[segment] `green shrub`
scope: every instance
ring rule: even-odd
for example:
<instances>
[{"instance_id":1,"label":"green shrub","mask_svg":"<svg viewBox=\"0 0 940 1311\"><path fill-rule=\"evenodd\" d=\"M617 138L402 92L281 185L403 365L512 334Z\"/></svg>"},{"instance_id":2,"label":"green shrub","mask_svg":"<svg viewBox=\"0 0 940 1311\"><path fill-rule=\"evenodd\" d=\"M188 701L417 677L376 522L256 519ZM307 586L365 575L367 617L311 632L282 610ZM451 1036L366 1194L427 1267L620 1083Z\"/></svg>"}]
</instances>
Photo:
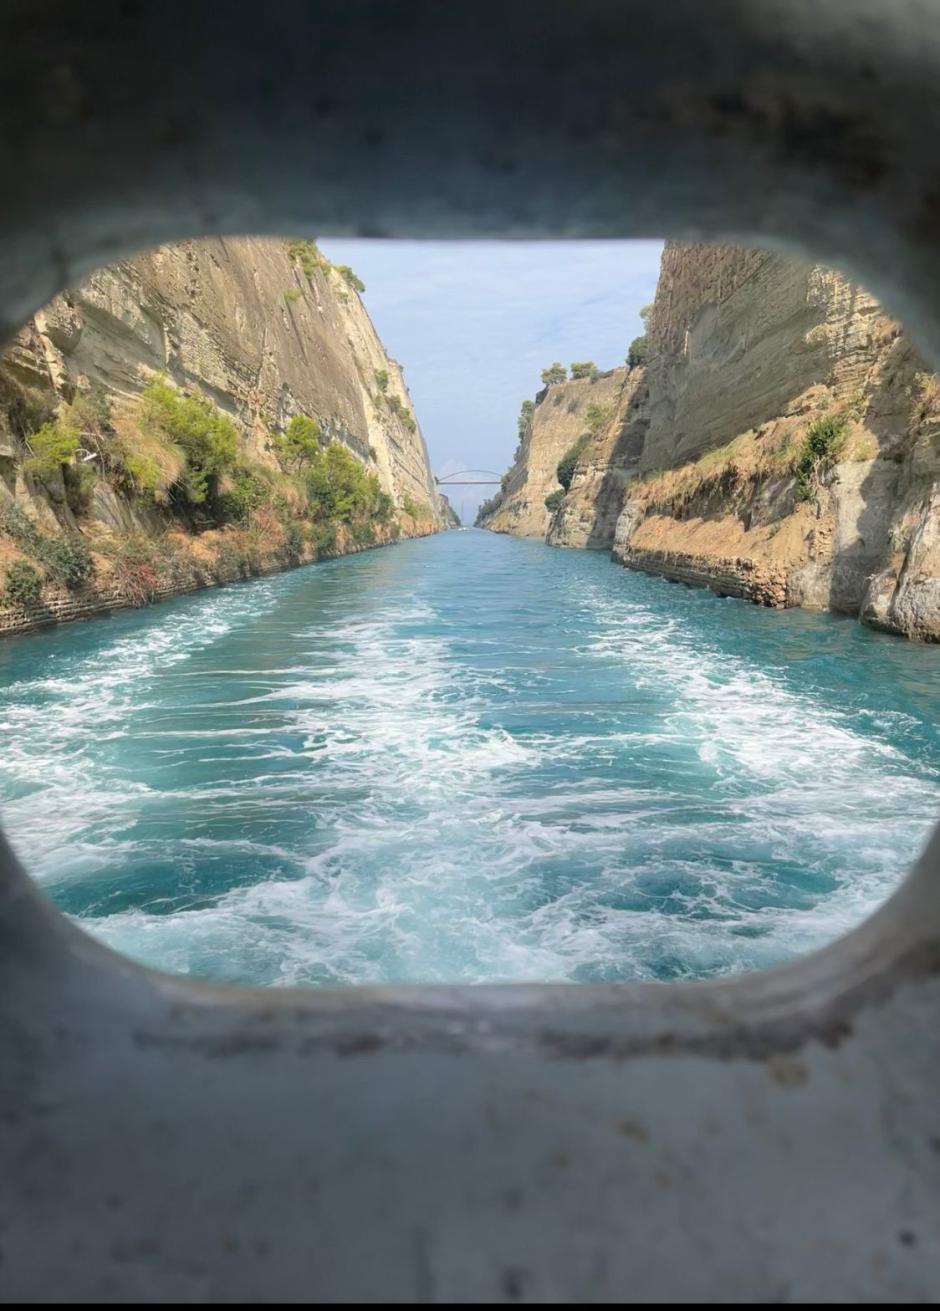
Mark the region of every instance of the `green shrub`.
<instances>
[{"instance_id":1,"label":"green shrub","mask_svg":"<svg viewBox=\"0 0 940 1311\"><path fill-rule=\"evenodd\" d=\"M520 414L517 422L518 434L521 439L526 432L532 420L534 414L535 406L533 400L526 400L522 402Z\"/></svg>"},{"instance_id":2,"label":"green shrub","mask_svg":"<svg viewBox=\"0 0 940 1311\"><path fill-rule=\"evenodd\" d=\"M288 470L298 471L311 462L321 450L321 431L319 423L314 419L298 414L291 418L285 431L273 435L272 444L284 468Z\"/></svg>"},{"instance_id":3,"label":"green shrub","mask_svg":"<svg viewBox=\"0 0 940 1311\"><path fill-rule=\"evenodd\" d=\"M417 425L407 405L396 394L391 394L386 397L387 405L392 412L409 432L414 433Z\"/></svg>"},{"instance_id":4,"label":"green shrub","mask_svg":"<svg viewBox=\"0 0 940 1311\"><path fill-rule=\"evenodd\" d=\"M285 302L289 305L296 303L303 295L303 288L294 286L283 293Z\"/></svg>"},{"instance_id":5,"label":"green shrub","mask_svg":"<svg viewBox=\"0 0 940 1311\"><path fill-rule=\"evenodd\" d=\"M11 506L0 506L0 533L9 537L19 546L25 550L25 542L38 533L30 519L17 507Z\"/></svg>"},{"instance_id":6,"label":"green shrub","mask_svg":"<svg viewBox=\"0 0 940 1311\"><path fill-rule=\"evenodd\" d=\"M548 495L545 499L544 504L549 511L554 514L560 507L563 503L565 498L565 490L557 489Z\"/></svg>"},{"instance_id":7,"label":"green shrub","mask_svg":"<svg viewBox=\"0 0 940 1311\"><path fill-rule=\"evenodd\" d=\"M598 375L598 370L596 364L592 361L571 362L570 370L572 380L583 379L596 379Z\"/></svg>"},{"instance_id":8,"label":"green shrub","mask_svg":"<svg viewBox=\"0 0 940 1311\"><path fill-rule=\"evenodd\" d=\"M28 436L27 443L31 453L22 463L27 473L47 482L62 473L69 507L79 516L87 509L97 473L112 477L119 485L130 481L125 454L121 448L112 424L110 398L99 383L85 391L76 393L71 402L62 406L56 419L47 421Z\"/></svg>"},{"instance_id":9,"label":"green shrub","mask_svg":"<svg viewBox=\"0 0 940 1311\"><path fill-rule=\"evenodd\" d=\"M334 523L326 522L312 524L308 530L308 538L318 555L331 551L335 548L337 540L337 528Z\"/></svg>"},{"instance_id":10,"label":"green shrub","mask_svg":"<svg viewBox=\"0 0 940 1311\"><path fill-rule=\"evenodd\" d=\"M557 361L541 371L541 380L544 385L551 385L567 381L567 370L564 365Z\"/></svg>"},{"instance_id":11,"label":"green shrub","mask_svg":"<svg viewBox=\"0 0 940 1311\"><path fill-rule=\"evenodd\" d=\"M44 534L20 511L13 506L0 512L0 531L10 537L18 548L43 567L47 577L51 580L70 588L78 587L87 581L93 573L93 562L82 538L77 536L55 537Z\"/></svg>"},{"instance_id":12,"label":"green shrub","mask_svg":"<svg viewBox=\"0 0 940 1311\"><path fill-rule=\"evenodd\" d=\"M44 565L50 578L69 589L79 588L89 580L93 573L93 563L84 541L76 536L61 537L41 536L35 548L29 552L37 561Z\"/></svg>"},{"instance_id":13,"label":"green shrub","mask_svg":"<svg viewBox=\"0 0 940 1311\"><path fill-rule=\"evenodd\" d=\"M80 445L78 431L66 420L56 420L45 423L27 439L31 454L23 462L22 466L25 472L42 480L56 476L74 457Z\"/></svg>"},{"instance_id":14,"label":"green shrub","mask_svg":"<svg viewBox=\"0 0 940 1311\"><path fill-rule=\"evenodd\" d=\"M291 262L301 269L308 278L318 271L323 271L329 268L329 263L319 250L315 241L307 239L291 239L286 242L287 255Z\"/></svg>"},{"instance_id":15,"label":"green shrub","mask_svg":"<svg viewBox=\"0 0 940 1311\"><path fill-rule=\"evenodd\" d=\"M374 515L380 504L381 487L376 476L367 472L357 459L341 444L333 442L320 450L304 471L304 476L311 518L321 521L331 520L350 523L356 518Z\"/></svg>"},{"instance_id":16,"label":"green shrub","mask_svg":"<svg viewBox=\"0 0 940 1311\"><path fill-rule=\"evenodd\" d=\"M403 499L401 508L406 515L415 520L421 520L431 517L431 511L428 505L422 502L418 502L407 496Z\"/></svg>"},{"instance_id":17,"label":"green shrub","mask_svg":"<svg viewBox=\"0 0 940 1311\"><path fill-rule=\"evenodd\" d=\"M96 480L94 469L86 462L64 466L63 475L67 502L74 515L80 516L86 513L89 507Z\"/></svg>"},{"instance_id":18,"label":"green shrub","mask_svg":"<svg viewBox=\"0 0 940 1311\"><path fill-rule=\"evenodd\" d=\"M37 388L26 387L0 367L0 409L5 414L11 431L22 440L27 440L29 436L56 416L57 398L54 392Z\"/></svg>"},{"instance_id":19,"label":"green shrub","mask_svg":"<svg viewBox=\"0 0 940 1311\"><path fill-rule=\"evenodd\" d=\"M633 339L630 344L626 357L626 363L629 368L644 366L648 362L649 354L648 336L644 334Z\"/></svg>"},{"instance_id":20,"label":"green shrub","mask_svg":"<svg viewBox=\"0 0 940 1311\"><path fill-rule=\"evenodd\" d=\"M387 392L389 377L387 370L381 369L374 371L374 376L379 390L383 395Z\"/></svg>"},{"instance_id":21,"label":"green shrub","mask_svg":"<svg viewBox=\"0 0 940 1311\"><path fill-rule=\"evenodd\" d=\"M185 458L185 468L176 486L183 497L193 507L216 497L219 476L234 468L237 459L238 435L234 423L203 397L182 392L169 384L160 374L149 382L142 392L138 422L143 434L177 446Z\"/></svg>"},{"instance_id":22,"label":"green shrub","mask_svg":"<svg viewBox=\"0 0 940 1311\"><path fill-rule=\"evenodd\" d=\"M149 498L153 498L162 482L162 476L160 468L152 458L138 453L129 453L125 458L125 467L134 491Z\"/></svg>"},{"instance_id":23,"label":"green shrub","mask_svg":"<svg viewBox=\"0 0 940 1311\"><path fill-rule=\"evenodd\" d=\"M586 440L583 436L563 455L556 468L556 474L558 481L566 492L569 489L578 460L586 444Z\"/></svg>"},{"instance_id":24,"label":"green shrub","mask_svg":"<svg viewBox=\"0 0 940 1311\"><path fill-rule=\"evenodd\" d=\"M249 522L252 512L260 508L271 499L271 485L246 465L238 465L231 475L231 483L224 495L220 496L218 505L220 517L225 520L230 520L245 524Z\"/></svg>"},{"instance_id":25,"label":"green shrub","mask_svg":"<svg viewBox=\"0 0 940 1311\"><path fill-rule=\"evenodd\" d=\"M822 478L832 469L845 442L849 422L844 414L830 414L815 420L808 426L805 437L795 454L793 466L797 482L797 495L800 500L808 500L812 498Z\"/></svg>"},{"instance_id":26,"label":"green shrub","mask_svg":"<svg viewBox=\"0 0 940 1311\"><path fill-rule=\"evenodd\" d=\"M595 403L593 403L587 406L585 417L585 422L588 429L592 435L596 435L604 425L609 417L610 411L609 407L605 407Z\"/></svg>"},{"instance_id":27,"label":"green shrub","mask_svg":"<svg viewBox=\"0 0 940 1311\"><path fill-rule=\"evenodd\" d=\"M5 605L21 609L28 609L36 605L41 599L42 580L38 572L27 560L15 560L8 566L2 600Z\"/></svg>"},{"instance_id":28,"label":"green shrub","mask_svg":"<svg viewBox=\"0 0 940 1311\"><path fill-rule=\"evenodd\" d=\"M215 558L213 568L214 575L220 581L226 581L234 575L241 578L249 577L251 573L251 561L242 542L227 534L217 541L214 548Z\"/></svg>"},{"instance_id":29,"label":"green shrub","mask_svg":"<svg viewBox=\"0 0 940 1311\"><path fill-rule=\"evenodd\" d=\"M479 507L475 521L475 525L478 526L488 517L494 513L501 505L505 497L502 490L492 497L483 501Z\"/></svg>"},{"instance_id":30,"label":"green shrub","mask_svg":"<svg viewBox=\"0 0 940 1311\"><path fill-rule=\"evenodd\" d=\"M351 525L350 530L351 536L354 543L360 546L367 546L375 544L375 529L373 523L368 520L357 520Z\"/></svg>"},{"instance_id":31,"label":"green shrub","mask_svg":"<svg viewBox=\"0 0 940 1311\"><path fill-rule=\"evenodd\" d=\"M336 270L351 288L360 294L364 293L366 288L364 283L348 265L337 265Z\"/></svg>"},{"instance_id":32,"label":"green shrub","mask_svg":"<svg viewBox=\"0 0 940 1311\"><path fill-rule=\"evenodd\" d=\"M289 556L296 559L302 554L304 539L303 529L298 522L291 520L284 525L285 541L285 550Z\"/></svg>"}]
</instances>

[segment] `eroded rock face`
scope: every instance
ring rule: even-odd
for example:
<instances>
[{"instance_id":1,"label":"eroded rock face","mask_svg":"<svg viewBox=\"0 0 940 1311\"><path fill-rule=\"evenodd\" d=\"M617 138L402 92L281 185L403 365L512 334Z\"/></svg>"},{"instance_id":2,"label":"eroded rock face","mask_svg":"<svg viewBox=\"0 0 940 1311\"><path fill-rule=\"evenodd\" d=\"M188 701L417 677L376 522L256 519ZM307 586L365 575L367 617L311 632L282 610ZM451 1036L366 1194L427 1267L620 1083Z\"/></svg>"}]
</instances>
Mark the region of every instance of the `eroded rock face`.
<instances>
[{"instance_id":1,"label":"eroded rock face","mask_svg":"<svg viewBox=\"0 0 940 1311\"><path fill-rule=\"evenodd\" d=\"M546 496L561 490L556 473L558 462L581 438L589 436L589 409L593 406L608 411L612 422L620 402L626 369L616 369L592 379L585 378L549 385L538 396L532 417L520 441L515 461L505 481L499 505L489 514L481 516L479 525L494 531L526 537L546 537L554 517L545 504Z\"/></svg>"},{"instance_id":2,"label":"eroded rock face","mask_svg":"<svg viewBox=\"0 0 940 1311\"><path fill-rule=\"evenodd\" d=\"M655 302L648 324L650 362L622 377L608 424L584 445L567 495L546 529L547 541L563 546L610 545L623 564L767 604L831 608L913 637L940 640L940 388L898 326L867 292L831 270L768 252L667 242ZM552 463L557 443L537 449L542 429L535 423L507 490L505 531L515 531L513 490ZM810 431L821 422L833 424L838 434L830 455L802 479L797 470Z\"/></svg>"},{"instance_id":3,"label":"eroded rock face","mask_svg":"<svg viewBox=\"0 0 940 1311\"><path fill-rule=\"evenodd\" d=\"M80 383L100 383L119 405L136 396L155 372L163 371L179 386L194 386L239 423L247 455L264 460L267 433L299 413L317 417L325 433L344 444L378 476L384 489L396 498L436 505L436 493L420 429L412 433L386 404L375 404L378 372L388 374L387 394L396 394L411 408L400 366L387 355L358 296L337 271L326 266L307 274L290 260L284 241L261 238L222 238L169 245L97 272L78 288L59 296L20 333L8 363L28 382L50 380L59 391Z\"/></svg>"},{"instance_id":4,"label":"eroded rock face","mask_svg":"<svg viewBox=\"0 0 940 1311\"><path fill-rule=\"evenodd\" d=\"M461 521L459 516L451 504L445 493L438 492L437 497L440 515L443 527L446 529L456 529L461 527Z\"/></svg>"},{"instance_id":5,"label":"eroded rock face","mask_svg":"<svg viewBox=\"0 0 940 1311\"><path fill-rule=\"evenodd\" d=\"M168 245L100 271L59 296L21 330L3 358L4 394L0 408L0 510L13 506L44 532L79 532L91 546L137 535L153 540L169 531L193 578L209 581L195 538L166 505L158 509L100 477L94 483L77 519L62 488L23 474L29 429L18 423L9 397L32 396L48 416L76 393L99 389L108 399L115 429L132 437L140 393L157 374L208 399L237 425L240 459L277 469L270 436L299 414L317 420L323 439L342 442L398 506L395 523L376 523L373 543L435 531L443 525L436 487L400 366L387 355L356 292L341 272L319 257L303 266L284 241L262 238L219 238ZM337 553L363 545L342 527L328 552ZM261 537L259 569L277 567L277 551ZM97 572L102 597L110 602L106 559ZM294 550L291 560L315 558L319 549L307 544ZM15 548L0 535L0 572ZM0 628L24 625L24 616L0 614ZM75 599L45 595L46 609L53 607Z\"/></svg>"},{"instance_id":6,"label":"eroded rock face","mask_svg":"<svg viewBox=\"0 0 940 1311\"><path fill-rule=\"evenodd\" d=\"M649 392L644 369L615 369L612 376L620 382L612 397L609 416L598 432L587 440L577 462L569 489L559 509L551 518L546 539L552 545L606 550L612 546L627 487L638 474L649 418Z\"/></svg>"},{"instance_id":7,"label":"eroded rock face","mask_svg":"<svg viewBox=\"0 0 940 1311\"><path fill-rule=\"evenodd\" d=\"M763 252L671 244L666 247L650 328L653 350L648 372L649 422L640 462L643 475L628 491L613 550L625 564L695 581L768 604L828 607L914 637L940 638L940 593L934 523L940 462L937 441L937 387L906 337L869 294L835 272ZM842 432L835 454L804 486L794 476L794 466L812 423L833 418Z\"/></svg>"}]
</instances>

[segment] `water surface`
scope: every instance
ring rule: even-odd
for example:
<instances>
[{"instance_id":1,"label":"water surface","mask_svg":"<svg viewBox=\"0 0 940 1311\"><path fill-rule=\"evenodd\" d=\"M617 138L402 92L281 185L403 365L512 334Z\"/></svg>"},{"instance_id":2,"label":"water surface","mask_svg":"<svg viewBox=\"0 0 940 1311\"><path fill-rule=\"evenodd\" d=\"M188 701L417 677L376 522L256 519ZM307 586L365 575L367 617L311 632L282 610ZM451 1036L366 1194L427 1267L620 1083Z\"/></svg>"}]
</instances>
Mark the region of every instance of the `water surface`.
<instances>
[{"instance_id":1,"label":"water surface","mask_svg":"<svg viewBox=\"0 0 940 1311\"><path fill-rule=\"evenodd\" d=\"M553 550L540 544L465 530L0 643L0 815L21 856L54 900L109 944L155 966L217 980L265 984L332 984L368 981L609 980L707 976L770 965L820 945L857 923L895 887L940 813L940 650L885 637L837 617L765 610L624 571L602 554Z\"/></svg>"}]
</instances>

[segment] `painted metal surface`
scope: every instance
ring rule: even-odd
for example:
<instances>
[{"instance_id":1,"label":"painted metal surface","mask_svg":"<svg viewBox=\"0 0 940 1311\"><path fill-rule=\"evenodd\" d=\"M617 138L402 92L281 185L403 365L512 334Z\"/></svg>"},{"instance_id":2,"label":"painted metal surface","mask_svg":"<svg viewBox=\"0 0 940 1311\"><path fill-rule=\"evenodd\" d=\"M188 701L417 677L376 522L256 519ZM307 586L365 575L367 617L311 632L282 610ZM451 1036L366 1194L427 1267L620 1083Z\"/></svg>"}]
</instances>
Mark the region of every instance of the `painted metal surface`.
<instances>
[{"instance_id":1,"label":"painted metal surface","mask_svg":"<svg viewBox=\"0 0 940 1311\"><path fill-rule=\"evenodd\" d=\"M904 886L872 920L835 946L781 971L700 985L352 989L338 992L239 991L156 975L108 953L51 909L5 847L0 852L0 1296L5 1300L762 1300L934 1300L940 1291L940 838ZM0 147L6 196L0 219L0 321L10 328L91 267L157 241L217 231L459 235L691 235L779 244L821 257L864 280L897 313L940 367L940 174L940 10L919 0L714 0L710 3L359 2L190 4L105 0L93 7L11 0L0 16Z\"/></svg>"}]
</instances>

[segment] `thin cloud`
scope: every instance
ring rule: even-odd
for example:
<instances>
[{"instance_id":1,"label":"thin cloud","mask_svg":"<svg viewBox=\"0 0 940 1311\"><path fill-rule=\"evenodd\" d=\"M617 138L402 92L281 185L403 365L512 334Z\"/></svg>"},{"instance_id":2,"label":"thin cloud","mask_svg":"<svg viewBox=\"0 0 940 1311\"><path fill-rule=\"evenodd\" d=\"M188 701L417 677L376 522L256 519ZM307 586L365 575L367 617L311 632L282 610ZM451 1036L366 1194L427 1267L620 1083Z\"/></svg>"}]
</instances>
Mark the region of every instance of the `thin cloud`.
<instances>
[{"instance_id":1,"label":"thin cloud","mask_svg":"<svg viewBox=\"0 0 940 1311\"><path fill-rule=\"evenodd\" d=\"M322 239L320 245L331 261L351 265L366 284L365 303L389 353L403 365L411 395L429 447L433 467L440 476L468 468L503 470L510 464L517 439L516 420L522 400L539 390L541 368L552 362L592 358L604 369L623 363L629 341L643 330L637 311L654 297L662 242L617 242L459 243ZM460 488L465 514L472 518L477 503L495 489Z\"/></svg>"}]
</instances>

